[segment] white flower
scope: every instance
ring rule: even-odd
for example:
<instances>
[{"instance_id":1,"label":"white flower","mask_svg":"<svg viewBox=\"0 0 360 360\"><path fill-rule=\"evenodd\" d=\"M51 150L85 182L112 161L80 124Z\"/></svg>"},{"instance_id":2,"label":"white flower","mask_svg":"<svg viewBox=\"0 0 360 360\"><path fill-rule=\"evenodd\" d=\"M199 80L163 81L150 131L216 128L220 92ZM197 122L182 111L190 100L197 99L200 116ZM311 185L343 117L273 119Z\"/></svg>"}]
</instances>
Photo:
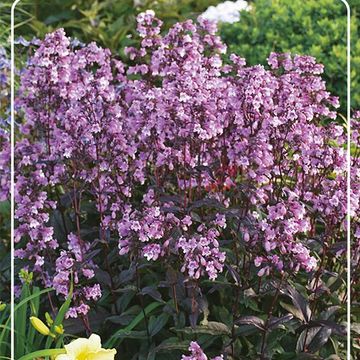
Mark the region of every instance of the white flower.
<instances>
[{"instance_id":1,"label":"white flower","mask_svg":"<svg viewBox=\"0 0 360 360\"><path fill-rule=\"evenodd\" d=\"M66 353L57 356L55 360L114 360L115 355L116 353L116 349L103 349L101 344L101 340L99 336L93 333L88 339L84 338L80 338L71 342L69 345L65 345L65 349Z\"/></svg>"},{"instance_id":2,"label":"white flower","mask_svg":"<svg viewBox=\"0 0 360 360\"><path fill-rule=\"evenodd\" d=\"M243 0L239 0L235 2L233 1L226 1L215 6L210 6L201 16L202 18L218 22L228 23L232 23L236 22L240 20L240 10L244 10L248 11L250 8L247 1Z\"/></svg>"}]
</instances>

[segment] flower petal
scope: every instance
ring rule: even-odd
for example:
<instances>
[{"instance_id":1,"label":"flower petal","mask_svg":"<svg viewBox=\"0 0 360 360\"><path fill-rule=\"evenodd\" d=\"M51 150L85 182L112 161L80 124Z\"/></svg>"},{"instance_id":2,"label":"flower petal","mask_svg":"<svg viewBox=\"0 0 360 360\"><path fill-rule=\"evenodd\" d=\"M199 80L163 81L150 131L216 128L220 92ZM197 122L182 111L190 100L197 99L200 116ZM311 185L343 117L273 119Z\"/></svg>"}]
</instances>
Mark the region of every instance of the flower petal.
<instances>
[{"instance_id":1,"label":"flower petal","mask_svg":"<svg viewBox=\"0 0 360 360\"><path fill-rule=\"evenodd\" d=\"M91 345L91 350L89 347L89 351L96 351L101 349L101 340L100 336L96 334L92 334L89 338L88 340Z\"/></svg>"},{"instance_id":2,"label":"flower petal","mask_svg":"<svg viewBox=\"0 0 360 360\"><path fill-rule=\"evenodd\" d=\"M81 338L77 339L73 341L69 344L65 346L65 347L67 354L74 356L75 358L83 354L87 354L89 352L95 352L99 350L101 350L101 340L99 336L95 334L92 334L89 339Z\"/></svg>"},{"instance_id":3,"label":"flower petal","mask_svg":"<svg viewBox=\"0 0 360 360\"><path fill-rule=\"evenodd\" d=\"M115 354L118 352L114 349L102 349L96 352L92 352L87 354L87 360L114 360L115 358Z\"/></svg>"},{"instance_id":4,"label":"flower petal","mask_svg":"<svg viewBox=\"0 0 360 360\"><path fill-rule=\"evenodd\" d=\"M56 360L76 360L73 356L66 354L62 354L58 355L55 359Z\"/></svg>"}]
</instances>

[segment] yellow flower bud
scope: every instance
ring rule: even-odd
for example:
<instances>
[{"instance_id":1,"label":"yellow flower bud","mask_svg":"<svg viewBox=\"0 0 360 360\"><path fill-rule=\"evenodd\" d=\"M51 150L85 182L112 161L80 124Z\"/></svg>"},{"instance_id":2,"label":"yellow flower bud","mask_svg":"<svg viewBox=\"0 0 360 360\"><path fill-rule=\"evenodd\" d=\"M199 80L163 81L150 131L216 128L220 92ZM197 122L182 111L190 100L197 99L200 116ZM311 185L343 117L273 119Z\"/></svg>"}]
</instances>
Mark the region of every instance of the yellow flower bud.
<instances>
[{"instance_id":1,"label":"yellow flower bud","mask_svg":"<svg viewBox=\"0 0 360 360\"><path fill-rule=\"evenodd\" d=\"M45 336L49 336L50 334L50 329L44 324L45 323L38 318L33 316L31 318L30 316L30 321L33 327L40 333Z\"/></svg>"},{"instance_id":2,"label":"yellow flower bud","mask_svg":"<svg viewBox=\"0 0 360 360\"><path fill-rule=\"evenodd\" d=\"M2 303L0 303L0 312L4 311L6 307L6 304Z\"/></svg>"},{"instance_id":3,"label":"yellow flower bud","mask_svg":"<svg viewBox=\"0 0 360 360\"><path fill-rule=\"evenodd\" d=\"M54 329L56 333L60 334L60 335L64 333L64 330L63 325L58 325L60 326L55 326Z\"/></svg>"},{"instance_id":4,"label":"yellow flower bud","mask_svg":"<svg viewBox=\"0 0 360 360\"><path fill-rule=\"evenodd\" d=\"M32 283L33 277L33 273L31 272L26 271L28 270L22 269L19 274L20 278L24 281L24 283L28 284L28 285Z\"/></svg>"},{"instance_id":5,"label":"yellow flower bud","mask_svg":"<svg viewBox=\"0 0 360 360\"><path fill-rule=\"evenodd\" d=\"M48 326L52 326L53 322L53 320L48 312L45 313L45 318Z\"/></svg>"}]
</instances>

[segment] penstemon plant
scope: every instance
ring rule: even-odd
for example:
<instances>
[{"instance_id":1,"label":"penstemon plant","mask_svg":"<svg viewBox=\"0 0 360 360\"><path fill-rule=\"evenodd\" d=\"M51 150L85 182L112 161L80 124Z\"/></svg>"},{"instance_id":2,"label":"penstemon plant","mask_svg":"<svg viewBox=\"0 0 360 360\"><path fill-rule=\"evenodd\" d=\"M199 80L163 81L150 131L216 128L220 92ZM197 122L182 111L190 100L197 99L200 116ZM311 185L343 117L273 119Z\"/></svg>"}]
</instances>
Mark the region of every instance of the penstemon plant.
<instances>
[{"instance_id":1,"label":"penstemon plant","mask_svg":"<svg viewBox=\"0 0 360 360\"><path fill-rule=\"evenodd\" d=\"M138 15L138 33L141 39L141 48L126 48L131 64L126 66L108 51L92 43L85 45L74 42L60 29L50 34L38 45L32 45L33 53L22 73L17 105L23 110L16 147L16 221L17 265L29 269L42 286L55 288L56 297L50 296L50 310L55 312L60 300L69 296L71 275L73 279L72 305L67 312L68 324L89 334L102 327L93 318L103 318L107 348L117 347L124 358L146 355L148 359L178 358L189 349L191 356L183 355L183 359L206 359L205 351L216 360L223 358L295 359L298 355L320 358L344 354L345 334L343 321L345 312L346 194L346 138L336 112L340 102L327 91L321 76L324 67L311 56L270 53L267 66L246 66L246 60L232 53L230 65L222 62L227 47L216 34L216 25L205 19L177 23L165 35L161 33L161 22L151 10ZM359 191L355 188L352 193L354 212L358 211Z\"/></svg>"}]
</instances>

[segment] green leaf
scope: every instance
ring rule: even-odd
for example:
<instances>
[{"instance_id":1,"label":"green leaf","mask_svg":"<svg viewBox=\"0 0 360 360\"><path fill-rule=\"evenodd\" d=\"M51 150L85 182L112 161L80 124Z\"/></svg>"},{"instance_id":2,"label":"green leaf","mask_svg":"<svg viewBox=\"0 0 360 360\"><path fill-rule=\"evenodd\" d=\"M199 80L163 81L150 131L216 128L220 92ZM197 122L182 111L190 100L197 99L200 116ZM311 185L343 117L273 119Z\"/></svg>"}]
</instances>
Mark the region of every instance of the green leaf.
<instances>
[{"instance_id":1,"label":"green leaf","mask_svg":"<svg viewBox=\"0 0 360 360\"><path fill-rule=\"evenodd\" d=\"M106 342L105 347L108 348L112 348L116 345L114 344L119 344L121 343L123 339L118 337L120 336L128 331L130 331L134 329L144 318L144 313L145 313L147 317L151 312L163 304L158 302L154 302L150 304L144 309L144 312L140 312L135 318L126 328L122 329L120 329L113 334L110 339Z\"/></svg>"},{"instance_id":2,"label":"green leaf","mask_svg":"<svg viewBox=\"0 0 360 360\"><path fill-rule=\"evenodd\" d=\"M48 350L44 350L36 351L30 354L25 355L18 359L19 360L29 360L36 359L42 357L49 356L53 356L63 354L65 353L65 349L46 349Z\"/></svg>"},{"instance_id":3,"label":"green leaf","mask_svg":"<svg viewBox=\"0 0 360 360\"><path fill-rule=\"evenodd\" d=\"M72 300L73 292L73 280L71 276L70 289L68 295L65 301L60 308L60 309L50 329L51 333L55 333L55 327L61 325L70 306ZM49 349L49 348L54 340L50 335L47 339L45 346L45 349Z\"/></svg>"},{"instance_id":4,"label":"green leaf","mask_svg":"<svg viewBox=\"0 0 360 360\"><path fill-rule=\"evenodd\" d=\"M323 347L328 341L332 333L332 328L322 327L316 334L313 338L310 343L307 347L308 351L312 353L315 353Z\"/></svg>"},{"instance_id":5,"label":"green leaf","mask_svg":"<svg viewBox=\"0 0 360 360\"><path fill-rule=\"evenodd\" d=\"M273 330L274 329L278 328L281 325L287 322L288 322L293 319L293 315L292 314L288 314L279 318L277 317L271 317L268 324L268 328Z\"/></svg>"},{"instance_id":6,"label":"green leaf","mask_svg":"<svg viewBox=\"0 0 360 360\"><path fill-rule=\"evenodd\" d=\"M154 336L163 329L166 324L167 324L169 317L169 315L165 313L164 313L159 316L154 316L150 318L149 323L149 330L150 336Z\"/></svg>"},{"instance_id":7,"label":"green leaf","mask_svg":"<svg viewBox=\"0 0 360 360\"><path fill-rule=\"evenodd\" d=\"M297 318L302 321L306 321L305 320L302 313L299 309L294 306L290 304L285 303L281 301L280 300L280 305L286 310L290 312L292 314Z\"/></svg>"},{"instance_id":8,"label":"green leaf","mask_svg":"<svg viewBox=\"0 0 360 360\"><path fill-rule=\"evenodd\" d=\"M176 350L181 350L179 351L186 352L188 349L189 345L189 341L179 341L178 337L174 337L165 340L159 345L150 351L148 356L148 360L152 359L156 359L155 355L159 353L173 353L175 349Z\"/></svg>"},{"instance_id":9,"label":"green leaf","mask_svg":"<svg viewBox=\"0 0 360 360\"><path fill-rule=\"evenodd\" d=\"M251 325L263 331L265 330L265 321L262 319L256 316L244 316L234 322L238 325Z\"/></svg>"},{"instance_id":10,"label":"green leaf","mask_svg":"<svg viewBox=\"0 0 360 360\"><path fill-rule=\"evenodd\" d=\"M25 348L24 343L26 327L28 312L28 306L22 306L15 312L14 316L15 322L14 326L18 333L15 336L15 354L16 358L18 358L25 354ZM29 295L29 287L27 284L23 284L22 290L20 299L22 300L26 299Z\"/></svg>"},{"instance_id":11,"label":"green leaf","mask_svg":"<svg viewBox=\"0 0 360 360\"><path fill-rule=\"evenodd\" d=\"M297 309L301 311L303 320L306 322L310 321L311 315L311 311L308 302L294 287L288 285L287 289L286 294L291 298L294 305Z\"/></svg>"}]
</instances>

